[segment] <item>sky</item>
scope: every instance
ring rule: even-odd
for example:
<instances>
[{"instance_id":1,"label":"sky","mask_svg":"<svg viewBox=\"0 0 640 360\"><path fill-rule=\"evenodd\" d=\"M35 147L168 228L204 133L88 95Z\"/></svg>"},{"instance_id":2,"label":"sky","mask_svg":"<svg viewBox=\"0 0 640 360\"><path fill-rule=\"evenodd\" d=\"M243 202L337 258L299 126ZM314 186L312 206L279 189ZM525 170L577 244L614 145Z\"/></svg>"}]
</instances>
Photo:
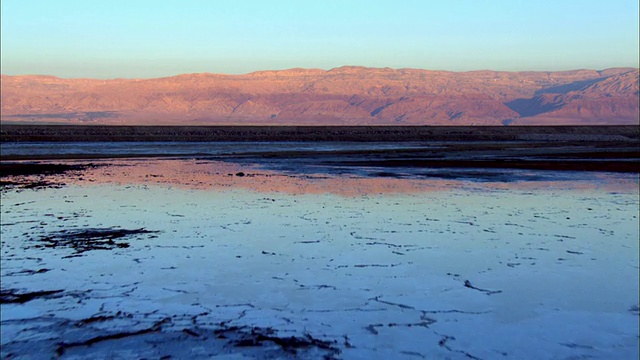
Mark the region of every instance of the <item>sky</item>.
<instances>
[{"instance_id":1,"label":"sky","mask_svg":"<svg viewBox=\"0 0 640 360\"><path fill-rule=\"evenodd\" d=\"M329 69L345 65L459 71L483 70L524 71L548 71L639 66L638 0L417 0L413 1L307 0L280 1L276 0L125 0L98 1L76 0L1 0L1 72L8 75L43 74L71 78L148 78L200 72L239 74L262 70L275 70L299 67Z\"/></svg>"}]
</instances>

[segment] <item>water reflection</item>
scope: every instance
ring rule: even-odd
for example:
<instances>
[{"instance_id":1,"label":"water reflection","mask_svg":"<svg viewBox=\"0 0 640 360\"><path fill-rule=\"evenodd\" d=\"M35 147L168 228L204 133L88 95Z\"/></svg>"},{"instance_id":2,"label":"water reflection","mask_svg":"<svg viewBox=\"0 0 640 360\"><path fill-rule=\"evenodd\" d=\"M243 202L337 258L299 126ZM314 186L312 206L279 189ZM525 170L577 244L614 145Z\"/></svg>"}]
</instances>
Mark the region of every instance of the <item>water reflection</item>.
<instances>
[{"instance_id":1,"label":"water reflection","mask_svg":"<svg viewBox=\"0 0 640 360\"><path fill-rule=\"evenodd\" d=\"M58 294L21 304L2 304L2 356L36 348L51 359L60 343L77 343L79 333L91 339L153 328L143 336L109 340L107 346L128 352L121 357L162 358L166 353L140 353L151 342L175 349L208 349L208 354L176 357L210 358L216 355L261 358L270 356L268 346L237 347L216 335L234 329L267 329L280 338L319 338L337 345L344 359L383 358L481 358L508 357L539 359L553 354L563 358L637 358L638 228L638 180L636 176L590 172L554 174L515 176L520 181L476 181L473 177L431 178L408 175L400 178L363 169L367 175L337 174L324 168L303 171L270 169L257 162L157 159L95 161L100 166L78 173L50 176L70 186L2 192L2 249L1 266L3 287L24 293L55 290ZM61 246L45 246L53 240L89 231L94 234L142 233L146 236L119 239L104 248L80 253ZM77 348L79 358L95 357L101 344Z\"/></svg>"},{"instance_id":2,"label":"water reflection","mask_svg":"<svg viewBox=\"0 0 640 360\"><path fill-rule=\"evenodd\" d=\"M331 173L322 168L315 172L307 171L302 173L264 169L261 164L251 163L237 163L201 160L145 159L143 160L119 160L96 163L104 166L87 170L80 180L72 178L67 183L84 184L88 182L101 183L160 185L187 189L220 190L238 188L267 193L310 194L333 194L345 196L355 196L371 194L414 193L422 192L445 191L463 188L472 190L476 188L483 191L534 190L570 189L579 190L633 191L638 185L637 175L611 173L583 172L552 172L516 170L507 170L520 181L501 181L501 177L509 176L502 172L499 178L481 177L480 184L474 173L481 170L471 170L464 172L452 168L449 178L410 175L399 176L369 169L366 175ZM441 173L446 169L438 169Z\"/></svg>"},{"instance_id":3,"label":"water reflection","mask_svg":"<svg viewBox=\"0 0 640 360\"><path fill-rule=\"evenodd\" d=\"M234 155L312 151L317 153L353 151L357 152L406 149L435 149L441 147L437 145L431 145L418 142L377 142L373 143L353 142L28 142L24 143L16 142L6 143L2 142L0 146L0 151L4 157L13 157L28 156L33 158L46 157L50 158L75 156L80 158L89 156L112 157L126 156L130 157L143 156L203 156Z\"/></svg>"}]
</instances>

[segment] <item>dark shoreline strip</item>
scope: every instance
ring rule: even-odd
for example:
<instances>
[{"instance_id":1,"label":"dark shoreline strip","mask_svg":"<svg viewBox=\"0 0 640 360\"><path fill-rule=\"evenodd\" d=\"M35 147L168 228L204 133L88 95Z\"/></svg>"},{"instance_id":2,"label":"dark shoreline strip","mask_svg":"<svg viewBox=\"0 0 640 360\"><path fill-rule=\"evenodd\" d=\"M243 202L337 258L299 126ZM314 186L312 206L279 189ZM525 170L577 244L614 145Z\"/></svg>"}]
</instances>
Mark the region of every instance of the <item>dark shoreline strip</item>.
<instances>
[{"instance_id":1,"label":"dark shoreline strip","mask_svg":"<svg viewBox=\"0 0 640 360\"><path fill-rule=\"evenodd\" d=\"M342 166L360 167L364 166L371 167L394 168L413 168L436 169L448 168L481 169L512 169L535 170L574 171L592 171L617 172L640 173L640 162L636 161L626 161L622 160L614 161L569 161L565 160L559 161L490 160L445 160L441 161L437 160L383 160L379 161L353 161L340 164Z\"/></svg>"},{"instance_id":2,"label":"dark shoreline strip","mask_svg":"<svg viewBox=\"0 0 640 360\"><path fill-rule=\"evenodd\" d=\"M266 141L270 142L293 141L351 141L355 142L408 141L508 141L529 140L561 142L568 141L603 142L640 141L640 130L638 126L506 126L499 127L493 126L125 126L77 125L14 125L0 124L0 135L3 142L199 142L222 141Z\"/></svg>"}]
</instances>

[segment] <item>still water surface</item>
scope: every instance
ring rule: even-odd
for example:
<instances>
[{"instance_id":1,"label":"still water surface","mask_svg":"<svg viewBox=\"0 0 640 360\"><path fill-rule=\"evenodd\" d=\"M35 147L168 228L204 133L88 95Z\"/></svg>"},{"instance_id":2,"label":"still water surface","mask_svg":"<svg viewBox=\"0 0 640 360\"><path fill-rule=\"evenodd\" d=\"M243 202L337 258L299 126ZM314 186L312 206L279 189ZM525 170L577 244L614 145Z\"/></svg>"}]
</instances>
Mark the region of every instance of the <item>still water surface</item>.
<instances>
[{"instance_id":1,"label":"still water surface","mask_svg":"<svg viewBox=\"0 0 640 360\"><path fill-rule=\"evenodd\" d=\"M102 166L54 179L66 185L36 190L9 189L2 192L2 288L25 291L64 290L57 295L20 304L2 303L2 354L32 352L36 358L50 358L61 341L68 344L88 337L144 329L162 319L161 330L83 346L69 346L62 357L110 356L211 358L214 354L255 358L293 356L290 351L273 345L238 347L214 335L223 327L270 329L278 336L320 339L332 343L331 357L350 359L393 358L600 358L636 359L638 355L638 180L636 174L528 172L512 181L467 177L440 178L377 176L317 171L278 170L259 161L235 163L201 159L155 159L98 161ZM117 239L128 246L79 252L71 246L45 246L47 237L80 229L143 229L155 232ZM298 358L319 358L329 350L311 347L297 350Z\"/></svg>"}]
</instances>

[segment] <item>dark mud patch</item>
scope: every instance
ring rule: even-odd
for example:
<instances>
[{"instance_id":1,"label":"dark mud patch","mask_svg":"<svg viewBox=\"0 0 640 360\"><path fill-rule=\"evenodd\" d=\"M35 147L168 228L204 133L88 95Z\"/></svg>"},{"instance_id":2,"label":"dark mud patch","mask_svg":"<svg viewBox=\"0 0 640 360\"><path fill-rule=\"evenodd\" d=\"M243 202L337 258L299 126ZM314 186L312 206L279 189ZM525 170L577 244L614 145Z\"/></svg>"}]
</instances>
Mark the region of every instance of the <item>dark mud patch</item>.
<instances>
[{"instance_id":1,"label":"dark mud patch","mask_svg":"<svg viewBox=\"0 0 640 360\"><path fill-rule=\"evenodd\" d=\"M469 280L465 280L464 282L464 286L467 288L473 289L481 292L487 294L485 295L490 295L502 293L502 291L500 290L491 290L479 288L473 285L472 284Z\"/></svg>"},{"instance_id":2,"label":"dark mud patch","mask_svg":"<svg viewBox=\"0 0 640 360\"><path fill-rule=\"evenodd\" d=\"M283 351L292 355L297 355L300 350L308 351L312 349L319 350L324 353L323 359L335 359L337 355L341 352L337 345L337 341L328 341L315 338L309 334L302 336L297 336L283 337L277 336L277 331L272 328L265 328L255 327L249 328L232 326L215 330L214 333L219 339L230 339L229 344L236 347L256 347L274 345L280 347Z\"/></svg>"},{"instance_id":3,"label":"dark mud patch","mask_svg":"<svg viewBox=\"0 0 640 360\"><path fill-rule=\"evenodd\" d=\"M35 190L47 188L60 188L66 184L54 176L72 173L79 175L82 171L99 166L95 164L57 164L26 162L16 162L12 163L0 163L0 190L15 189L31 189Z\"/></svg>"},{"instance_id":4,"label":"dark mud patch","mask_svg":"<svg viewBox=\"0 0 640 360\"><path fill-rule=\"evenodd\" d=\"M65 183L58 182L54 182L42 180L37 180L27 179L23 178L15 181L0 181L0 190L15 189L29 189L36 190L48 188L59 188L64 187Z\"/></svg>"},{"instance_id":5,"label":"dark mud patch","mask_svg":"<svg viewBox=\"0 0 640 360\"><path fill-rule=\"evenodd\" d=\"M319 243L322 241L318 240L307 240L303 241L297 241L293 243L304 244L310 244Z\"/></svg>"},{"instance_id":6,"label":"dark mud patch","mask_svg":"<svg viewBox=\"0 0 640 360\"><path fill-rule=\"evenodd\" d=\"M6 163L0 164L0 178L10 176L44 175L52 175L65 173L71 171L81 171L91 167L95 167L98 165L90 164L60 164L38 163L30 163Z\"/></svg>"},{"instance_id":7,"label":"dark mud patch","mask_svg":"<svg viewBox=\"0 0 640 360\"><path fill-rule=\"evenodd\" d=\"M42 268L37 270L33 270L27 269L19 271L7 273L7 276L28 276L38 274L45 273L51 270L52 269Z\"/></svg>"},{"instance_id":8,"label":"dark mud patch","mask_svg":"<svg viewBox=\"0 0 640 360\"><path fill-rule=\"evenodd\" d=\"M385 324L381 323L377 324L371 324L364 328L373 335L377 335L380 333L376 328L380 328L407 327L409 328L414 327L421 327L428 328L437 321L430 319L427 321L422 321L414 323L391 323Z\"/></svg>"},{"instance_id":9,"label":"dark mud patch","mask_svg":"<svg viewBox=\"0 0 640 360\"><path fill-rule=\"evenodd\" d=\"M36 248L49 248L58 249L63 248L75 250L74 256L88 251L97 250L110 250L130 247L129 243L125 241L115 241L121 239L125 239L140 235L157 233L159 231L151 231L143 228L137 229L92 228L79 230L64 230L42 237L37 240L39 244L32 246Z\"/></svg>"},{"instance_id":10,"label":"dark mud patch","mask_svg":"<svg viewBox=\"0 0 640 360\"><path fill-rule=\"evenodd\" d=\"M101 315L97 315L91 317L80 320L75 324L77 327L81 327L85 326L89 324L108 321L116 319L116 316L108 315L109 316ZM119 315L121 314L116 314Z\"/></svg>"},{"instance_id":11,"label":"dark mud patch","mask_svg":"<svg viewBox=\"0 0 640 360\"><path fill-rule=\"evenodd\" d=\"M93 337L83 341L67 343L63 342L59 343L55 353L59 356L62 356L68 349L76 347L87 347L97 343L112 340L116 340L160 331L163 324L170 322L170 318L166 318L154 323L151 327L133 331L126 331L103 335Z\"/></svg>"},{"instance_id":12,"label":"dark mud patch","mask_svg":"<svg viewBox=\"0 0 640 360\"><path fill-rule=\"evenodd\" d=\"M48 298L52 296L60 293L65 290L50 290L30 292L21 292L16 289L2 289L0 292L0 304L11 303L23 304L32 300L40 298Z\"/></svg>"},{"instance_id":13,"label":"dark mud patch","mask_svg":"<svg viewBox=\"0 0 640 360\"><path fill-rule=\"evenodd\" d=\"M25 338L33 337L31 341L17 340L3 342L2 353L4 359L27 352L41 354L43 358L58 358L63 356L77 358L102 358L106 354L117 354L113 358L142 358L163 359L202 358L233 357L268 359L338 359L342 346L352 347L346 336L344 341L320 339L307 333L291 336L284 336L282 332L270 327L259 327L243 325L231 325L226 322L211 323L207 313L192 315L155 316L151 313L134 315L126 312L118 312L113 314L101 313L84 319L74 320L53 317L7 320L2 322L3 326L22 326L24 330L21 336ZM55 333L56 337L42 339L41 333ZM209 326L201 326L197 323L201 320L208 322ZM198 353L192 352L194 348L200 349Z\"/></svg>"}]
</instances>

